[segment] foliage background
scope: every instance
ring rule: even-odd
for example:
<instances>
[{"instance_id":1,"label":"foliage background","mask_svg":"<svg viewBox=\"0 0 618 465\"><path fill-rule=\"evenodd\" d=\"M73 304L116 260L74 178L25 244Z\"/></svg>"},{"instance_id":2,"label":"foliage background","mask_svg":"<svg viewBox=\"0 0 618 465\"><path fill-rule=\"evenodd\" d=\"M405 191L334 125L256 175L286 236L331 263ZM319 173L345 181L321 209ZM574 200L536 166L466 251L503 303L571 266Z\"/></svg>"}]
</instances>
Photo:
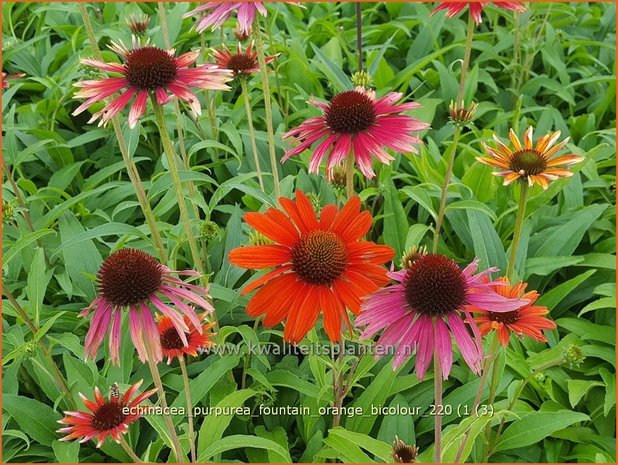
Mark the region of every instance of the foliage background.
<instances>
[{"instance_id":1,"label":"foliage background","mask_svg":"<svg viewBox=\"0 0 618 465\"><path fill-rule=\"evenodd\" d=\"M522 380L561 356L566 345L579 344L587 358L580 367L556 366L533 377L506 418L507 428L491 462L615 462L615 4L583 3L533 3L515 24L513 15L489 6L476 32L466 96L480 103L474 128L464 134L456 163L441 251L463 263L479 256L483 265L504 268L514 220L514 188L503 188L489 168L474 161L493 131L503 138L512 126L519 135L531 124L537 136L556 129L571 137L570 149L588 160L574 167L575 177L554 182L547 191L533 189L518 262L522 277L541 294L559 328L548 333L548 345L526 340L514 342L499 362L503 370L495 411L505 410ZM87 125L88 114L74 117L73 83L88 76L78 60L92 54L76 5L69 3L3 3L3 71L27 73L28 78L13 82L2 98L3 158L14 174L33 224L29 225L10 185L3 179L2 197L14 207L12 218L3 212L3 283L40 329L33 335L3 294L3 461L127 461L121 447L108 442L98 451L93 444L59 443L56 430L65 402L49 376L49 365L36 341L45 341L75 394L117 382L123 387L150 375L136 359L127 333L120 367L109 366L103 353L97 362L83 362L83 342L88 323L76 315L95 295L94 277L104 257L117 248L127 246L154 252L112 131ZM250 275L226 262L227 252L249 240L241 215L275 202L256 185L240 88L214 95L216 114L205 112L196 125L187 117L183 124L192 170L181 175L200 186L194 201L202 215L221 226L217 238L204 243L212 272L212 287L223 340L240 348L239 355L203 356L188 364L194 401L204 405L294 405L315 408L330 403L330 357L315 355L243 357L247 343L281 342L281 329L255 328L243 309L247 302L238 290ZM375 182L362 181L357 190L375 218L372 239L395 247L398 256L411 245L429 244L446 162L442 159L453 133L446 109L456 93L465 32L465 16L447 20L443 13L428 17L433 5L420 3L363 4L366 63L378 91L397 90L424 106L415 116L431 123L420 156L399 156L391 167L382 166ZM433 417L344 417L341 428L330 430L331 418L318 416L214 417L197 423L199 460L268 462L340 460L346 462L389 461L389 447L395 435L420 447L426 462L431 460ZM272 79L278 156L286 148L279 136L316 112L305 103L311 96L326 98L350 86L349 75L356 70L354 4L306 3L306 9L272 3L266 23L269 53L280 53ZM151 111L135 130L123 129L176 268L191 267ZM424 412L432 401L432 378L418 383L411 361L393 373L389 359L377 361L367 355L359 364L348 406L420 406ZM90 9L101 48L112 39L130 40L125 18L140 11L151 15L152 43L164 45L154 3L96 3ZM320 177L306 174L308 154L282 166L281 194L289 197L296 188L319 194L321 205L337 201L337 192ZM161 460L167 456L161 420L151 416L129 431L130 441L145 460ZM179 53L200 46L200 38L180 16L190 8L189 3L167 4L171 38ZM445 386L445 404L470 406L479 380L457 364ZM250 84L262 166L269 166L260 82L256 77ZM169 400L176 406L184 403L179 367L162 365ZM471 421L445 416L447 452ZM236 44L231 27L205 35L206 45ZM320 327L309 334L309 342L327 341ZM480 435L468 459L478 462ZM239 382L246 367L248 381L242 390Z\"/></svg>"}]
</instances>

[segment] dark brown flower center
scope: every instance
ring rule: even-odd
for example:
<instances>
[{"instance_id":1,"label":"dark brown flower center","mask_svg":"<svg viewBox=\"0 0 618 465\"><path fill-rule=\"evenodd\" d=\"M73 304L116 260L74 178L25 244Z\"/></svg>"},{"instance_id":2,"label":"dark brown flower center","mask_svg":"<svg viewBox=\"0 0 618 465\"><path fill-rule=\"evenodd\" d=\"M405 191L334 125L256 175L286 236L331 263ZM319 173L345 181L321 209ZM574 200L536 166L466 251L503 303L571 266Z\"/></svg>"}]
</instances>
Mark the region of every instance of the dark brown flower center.
<instances>
[{"instance_id":1,"label":"dark brown flower center","mask_svg":"<svg viewBox=\"0 0 618 465\"><path fill-rule=\"evenodd\" d=\"M346 246L340 237L332 231L322 231L318 230L310 233L302 238L292 251L292 262L294 271L305 281L312 284L330 284L345 271L347 264L348 254Z\"/></svg>"},{"instance_id":2,"label":"dark brown flower center","mask_svg":"<svg viewBox=\"0 0 618 465\"><path fill-rule=\"evenodd\" d=\"M537 175L543 172L547 167L547 162L541 154L535 150L522 150L514 153L511 157L509 164L510 169L516 172L523 174L524 176Z\"/></svg>"},{"instance_id":3,"label":"dark brown flower center","mask_svg":"<svg viewBox=\"0 0 618 465\"><path fill-rule=\"evenodd\" d=\"M185 347L176 329L174 328L169 328L161 333L160 338L161 345L164 350L176 350L181 349Z\"/></svg>"},{"instance_id":4,"label":"dark brown flower center","mask_svg":"<svg viewBox=\"0 0 618 465\"><path fill-rule=\"evenodd\" d=\"M123 412L124 404L114 401L110 401L100 406L93 415L92 422L92 427L99 431L103 431L110 430L121 425L127 417Z\"/></svg>"},{"instance_id":5,"label":"dark brown flower center","mask_svg":"<svg viewBox=\"0 0 618 465\"><path fill-rule=\"evenodd\" d=\"M396 462L401 463L416 463L417 450L415 447L406 445L402 443L401 445L396 445L398 446L392 450L392 455Z\"/></svg>"},{"instance_id":6,"label":"dark brown flower center","mask_svg":"<svg viewBox=\"0 0 618 465\"><path fill-rule=\"evenodd\" d=\"M489 312L489 320L499 322L505 324L509 324L516 323L519 319L519 313L517 309L513 311L500 313L496 312Z\"/></svg>"},{"instance_id":7,"label":"dark brown flower center","mask_svg":"<svg viewBox=\"0 0 618 465\"><path fill-rule=\"evenodd\" d=\"M355 90L342 92L336 95L331 99L328 109L325 112L326 123L332 131L340 133L347 133L351 134L363 131L369 128L374 124L376 117L373 101L365 94Z\"/></svg>"},{"instance_id":8,"label":"dark brown flower center","mask_svg":"<svg viewBox=\"0 0 618 465\"><path fill-rule=\"evenodd\" d=\"M131 306L144 301L152 294L160 289L164 273L163 267L150 255L142 251L134 249L122 249L110 255L103 263L97 276L100 295L115 306Z\"/></svg>"},{"instance_id":9,"label":"dark brown flower center","mask_svg":"<svg viewBox=\"0 0 618 465\"><path fill-rule=\"evenodd\" d=\"M257 60L253 57L249 55L245 54L236 54L231 56L227 63L227 68L233 71L234 74L246 73L248 71L258 67Z\"/></svg>"},{"instance_id":10,"label":"dark brown flower center","mask_svg":"<svg viewBox=\"0 0 618 465\"><path fill-rule=\"evenodd\" d=\"M158 88L165 87L173 82L177 74L177 66L174 58L164 50L157 47L142 47L128 52L124 66L126 78L131 86L139 89L154 90Z\"/></svg>"},{"instance_id":11,"label":"dark brown flower center","mask_svg":"<svg viewBox=\"0 0 618 465\"><path fill-rule=\"evenodd\" d=\"M436 254L428 254L420 257L411 263L406 276L403 282L405 290L405 296L410 309L429 316L441 316L457 311L466 303L466 293L468 286L461 270L455 262L445 256Z\"/></svg>"}]
</instances>

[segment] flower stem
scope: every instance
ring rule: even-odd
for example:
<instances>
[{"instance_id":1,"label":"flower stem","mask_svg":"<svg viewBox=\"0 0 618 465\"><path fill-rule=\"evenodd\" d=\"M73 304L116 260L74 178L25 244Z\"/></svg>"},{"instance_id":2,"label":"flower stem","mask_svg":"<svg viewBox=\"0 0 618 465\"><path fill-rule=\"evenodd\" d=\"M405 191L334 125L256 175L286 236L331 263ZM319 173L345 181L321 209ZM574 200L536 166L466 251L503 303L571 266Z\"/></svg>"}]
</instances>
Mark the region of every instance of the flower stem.
<instances>
[{"instance_id":1,"label":"flower stem","mask_svg":"<svg viewBox=\"0 0 618 465\"><path fill-rule=\"evenodd\" d=\"M332 427L335 428L339 426L341 417L341 408L343 404L344 396L345 396L343 383L344 375L343 371L344 367L343 365L345 348L345 342L343 336L342 336L339 343L339 349L338 358L333 371L333 392L335 400L334 406L335 410L333 417Z\"/></svg>"},{"instance_id":2,"label":"flower stem","mask_svg":"<svg viewBox=\"0 0 618 465\"><path fill-rule=\"evenodd\" d=\"M126 441L123 435L124 434L119 434L119 442L124 450L134 463L143 463L143 461L139 458Z\"/></svg>"},{"instance_id":3,"label":"flower stem","mask_svg":"<svg viewBox=\"0 0 618 465\"><path fill-rule=\"evenodd\" d=\"M175 151L166 125L163 108L157 101L153 95L152 100L154 111L169 169L178 202L181 220L183 224L194 263L197 269L202 275L204 280L208 280L204 272L204 266L197 246L197 242L193 232L191 223L182 186L177 167Z\"/></svg>"},{"instance_id":4,"label":"flower stem","mask_svg":"<svg viewBox=\"0 0 618 465\"><path fill-rule=\"evenodd\" d=\"M184 357L181 354L178 359L181 369L188 412L188 422L189 428L190 444L191 462L195 463L196 459L195 436L193 418L193 405L190 388L188 374Z\"/></svg>"},{"instance_id":5,"label":"flower stem","mask_svg":"<svg viewBox=\"0 0 618 465\"><path fill-rule=\"evenodd\" d=\"M358 72L363 71L363 59L362 54L363 56L362 37L362 6L361 2L355 2L356 20L357 45L358 59Z\"/></svg>"},{"instance_id":6,"label":"flower stem","mask_svg":"<svg viewBox=\"0 0 618 465\"><path fill-rule=\"evenodd\" d=\"M483 363L482 372L478 388L475 397L474 403L471 411L472 415L476 415L477 410L481 400L483 392L485 388L490 370L492 366L498 351L498 338L495 334L487 355ZM454 461L457 464L460 460L469 437L471 431L469 428L465 434Z\"/></svg>"},{"instance_id":7,"label":"flower stem","mask_svg":"<svg viewBox=\"0 0 618 465\"><path fill-rule=\"evenodd\" d=\"M257 52L264 97L265 116L267 129L271 167L273 178L275 198L280 198L280 192L278 166L276 155L275 146L273 122L273 116L271 100L271 95L263 41L259 24L254 28L254 35L256 42L256 50Z\"/></svg>"},{"instance_id":8,"label":"flower stem","mask_svg":"<svg viewBox=\"0 0 618 465\"><path fill-rule=\"evenodd\" d=\"M434 463L441 463L442 455L442 402L443 404L442 395L443 387L442 382L443 380L440 365L439 355L436 344L434 347L434 391L435 418L434 443ZM437 329L437 325L435 321L433 323L434 341L438 341Z\"/></svg>"},{"instance_id":9,"label":"flower stem","mask_svg":"<svg viewBox=\"0 0 618 465\"><path fill-rule=\"evenodd\" d=\"M148 344L144 344L147 352L147 361L152 377L154 383L158 393L160 404L164 412L168 411L168 407L162 382L157 364L154 360L154 356L152 352L152 347ZM181 463L186 463L186 456L183 454L177 434L170 416L168 413L164 413L163 417L170 434L171 439L176 460Z\"/></svg>"},{"instance_id":10,"label":"flower stem","mask_svg":"<svg viewBox=\"0 0 618 465\"><path fill-rule=\"evenodd\" d=\"M442 188L439 211L437 216L432 249L432 253L436 253L438 248L440 235L445 213L447 199L448 189L451 180L459 137L461 133L461 126L457 125L455 129L451 151L449 155L447 169ZM473 35L475 23L473 17L469 13L467 26L466 39L464 49L464 58L460 75L460 80L456 104L464 107L463 96L464 98L465 82L467 77L470 61Z\"/></svg>"},{"instance_id":11,"label":"flower stem","mask_svg":"<svg viewBox=\"0 0 618 465\"><path fill-rule=\"evenodd\" d=\"M435 227L433 244L432 249L432 253L436 253L438 248L441 230L444 218L446 207L448 191L454 165L456 152L460 134L461 134L461 125L456 125L453 140L450 148L451 148L448 158L448 164L441 192L440 205Z\"/></svg>"},{"instance_id":12,"label":"flower stem","mask_svg":"<svg viewBox=\"0 0 618 465\"><path fill-rule=\"evenodd\" d=\"M513 282L516 263L518 250L521 237L522 228L525 216L526 205L528 196L529 188L527 180L524 180L519 183L520 187L520 194L514 230L506 276Z\"/></svg>"},{"instance_id":13,"label":"flower stem","mask_svg":"<svg viewBox=\"0 0 618 465\"><path fill-rule=\"evenodd\" d=\"M51 375L59 391L63 392L65 396L68 407L74 410L75 406L73 397L67 382L55 362L48 347L42 339L39 339L35 342L39 345L44 356L47 360L51 369ZM17 301L13 295L6 286L3 286L2 290L8 298L19 317L23 319L33 335L37 334L39 328L30 318L22 307Z\"/></svg>"},{"instance_id":14,"label":"flower stem","mask_svg":"<svg viewBox=\"0 0 618 465\"><path fill-rule=\"evenodd\" d=\"M259 160L254 128L252 118L252 113L250 100L250 96L245 78L241 76L240 80L242 91L242 97L244 101L245 109L247 114L247 118L251 143L255 165L261 190L265 192Z\"/></svg>"},{"instance_id":15,"label":"flower stem","mask_svg":"<svg viewBox=\"0 0 618 465\"><path fill-rule=\"evenodd\" d=\"M130 180L134 187L140 205L151 233L153 241L161 262L167 263L168 259L156 221L145 192L139 173L135 164L129 155L127 145L122 132L117 116L113 116L112 122L118 143ZM78 2L78 7L82 17L85 29L89 38L94 57L98 60L103 61L101 53L99 49L93 27L84 4Z\"/></svg>"},{"instance_id":16,"label":"flower stem","mask_svg":"<svg viewBox=\"0 0 618 465\"><path fill-rule=\"evenodd\" d=\"M354 156L351 152L346 159L346 191L347 199L350 199L354 194L354 164L355 160Z\"/></svg>"}]
</instances>

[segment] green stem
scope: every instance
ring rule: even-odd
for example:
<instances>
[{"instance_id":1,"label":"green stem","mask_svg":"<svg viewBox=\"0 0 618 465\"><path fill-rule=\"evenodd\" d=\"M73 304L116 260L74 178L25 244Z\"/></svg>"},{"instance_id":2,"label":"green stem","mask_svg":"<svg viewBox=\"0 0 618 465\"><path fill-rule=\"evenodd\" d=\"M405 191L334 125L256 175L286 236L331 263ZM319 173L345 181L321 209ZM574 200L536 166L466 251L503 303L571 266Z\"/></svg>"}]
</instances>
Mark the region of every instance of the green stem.
<instances>
[{"instance_id":1,"label":"green stem","mask_svg":"<svg viewBox=\"0 0 618 465\"><path fill-rule=\"evenodd\" d=\"M449 186L453 170L455 160L455 156L459 139L461 132L461 125L456 125L453 140L450 148L450 152L448 158L448 164L441 192L440 205L435 227L433 244L432 249L432 253L436 253L439 245L440 233L443 223L446 207L448 191Z\"/></svg>"},{"instance_id":2,"label":"green stem","mask_svg":"<svg viewBox=\"0 0 618 465\"><path fill-rule=\"evenodd\" d=\"M172 142L166 125L163 108L157 101L154 95L151 100L153 105L157 124L159 131L172 181L178 202L181 220L184 227L192 257L196 268L202 275L204 280L207 280L202 260L197 246L197 242L192 229L191 220L187 209L185 196L183 190L177 167L176 156Z\"/></svg>"},{"instance_id":3,"label":"green stem","mask_svg":"<svg viewBox=\"0 0 618 465\"><path fill-rule=\"evenodd\" d=\"M472 15L468 13L468 18L466 38L464 54L464 59L460 76L460 80L458 94L456 104L463 104L463 100L465 87L465 82L468 72L469 68L473 37L475 24Z\"/></svg>"},{"instance_id":4,"label":"green stem","mask_svg":"<svg viewBox=\"0 0 618 465\"><path fill-rule=\"evenodd\" d=\"M240 80L242 91L242 98L243 98L246 111L252 150L260 187L263 192L265 192L265 190L259 160L254 128L252 119L253 119L250 100L250 96L245 78L241 76Z\"/></svg>"},{"instance_id":5,"label":"green stem","mask_svg":"<svg viewBox=\"0 0 618 465\"><path fill-rule=\"evenodd\" d=\"M514 278L514 273L516 264L517 256L525 214L526 206L529 190L527 179L525 179L519 183L520 187L520 194L512 242L506 275L512 282Z\"/></svg>"},{"instance_id":6,"label":"green stem","mask_svg":"<svg viewBox=\"0 0 618 465\"><path fill-rule=\"evenodd\" d=\"M74 409L75 405L73 397L67 382L55 362L48 347L42 339L38 339L37 343L40 347L43 354L49 364L52 372L50 373L59 391L64 393L67 403L70 409ZM19 317L23 319L33 335L33 336L37 333L39 329L30 318L25 311L17 301L7 287L3 286L3 291L11 303Z\"/></svg>"},{"instance_id":7,"label":"green stem","mask_svg":"<svg viewBox=\"0 0 618 465\"><path fill-rule=\"evenodd\" d=\"M442 459L442 405L443 401L442 397L443 391L443 382L437 345L434 348L434 395L435 415L434 419L435 423L434 436L434 463L441 463ZM436 322L434 321L433 326L434 336L434 340L437 340L437 331Z\"/></svg>"},{"instance_id":8,"label":"green stem","mask_svg":"<svg viewBox=\"0 0 618 465\"><path fill-rule=\"evenodd\" d=\"M158 393L160 404L164 412L168 412L168 407L162 382L157 364L154 360L154 356L152 352L152 347L148 344L144 344L147 352L147 361L152 377L154 383ZM174 453L178 462L182 463L186 463L186 456L182 453L182 449L174 426L170 416L168 413L164 413L163 417L170 434Z\"/></svg>"},{"instance_id":9,"label":"green stem","mask_svg":"<svg viewBox=\"0 0 618 465\"><path fill-rule=\"evenodd\" d=\"M259 21L254 30L254 35L256 42L256 50L257 52L264 97L265 116L269 146L269 151L274 187L274 192L277 199L280 197L280 192L278 166L276 155L273 122L273 116L271 100L271 95L263 41L261 35L261 31Z\"/></svg>"},{"instance_id":10,"label":"green stem","mask_svg":"<svg viewBox=\"0 0 618 465\"><path fill-rule=\"evenodd\" d=\"M356 22L356 31L357 35L356 40L357 40L358 68L358 72L363 71L363 63L362 32L362 6L361 2L355 2Z\"/></svg>"},{"instance_id":11,"label":"green stem","mask_svg":"<svg viewBox=\"0 0 618 465\"><path fill-rule=\"evenodd\" d=\"M332 427L335 428L339 426L341 418L341 409L345 395L343 383L344 377L344 363L345 342L342 334L339 344L339 352L337 361L333 371L333 392L335 400L334 406L335 410L333 417Z\"/></svg>"},{"instance_id":12,"label":"green stem","mask_svg":"<svg viewBox=\"0 0 618 465\"><path fill-rule=\"evenodd\" d=\"M482 372L478 388L475 397L471 413L472 415L476 415L477 410L480 403L485 386L487 382L488 376L498 351L498 344L499 340L496 334L493 339L486 358L483 363ZM469 428L465 434L458 451L454 462L459 463L467 442L469 438L471 430Z\"/></svg>"},{"instance_id":13,"label":"green stem","mask_svg":"<svg viewBox=\"0 0 618 465\"><path fill-rule=\"evenodd\" d=\"M113 116L112 122L122 156L127 169L127 172L136 192L137 198L151 232L154 244L160 259L163 263L167 263L167 254L153 213L147 198L139 173L135 164L129 155L127 145L122 132L117 116ZM99 61L103 61L101 53L99 49L93 27L84 4L78 2L78 7L82 17L85 29L89 38L94 57Z\"/></svg>"},{"instance_id":14,"label":"green stem","mask_svg":"<svg viewBox=\"0 0 618 465\"><path fill-rule=\"evenodd\" d=\"M489 387L488 405L492 405L494 403L497 392L500 374L494 365L492 372L492 375ZM485 441L483 458L483 462L487 462L489 458L490 452L491 426L489 422L485 427Z\"/></svg>"},{"instance_id":15,"label":"green stem","mask_svg":"<svg viewBox=\"0 0 618 465\"><path fill-rule=\"evenodd\" d=\"M119 434L119 442L124 450L134 463L143 463L143 461L139 458L126 441L123 434Z\"/></svg>"},{"instance_id":16,"label":"green stem","mask_svg":"<svg viewBox=\"0 0 618 465\"><path fill-rule=\"evenodd\" d=\"M346 175L346 194L348 201L354 194L354 165L355 159L353 154L348 154L346 161L346 167L345 171Z\"/></svg>"},{"instance_id":17,"label":"green stem","mask_svg":"<svg viewBox=\"0 0 618 465\"><path fill-rule=\"evenodd\" d=\"M186 364L184 358L181 354L178 359L181 369L188 412L188 421L190 442L190 446L191 462L195 463L197 455L196 456L195 437L193 415L193 405L189 382L189 379Z\"/></svg>"}]
</instances>

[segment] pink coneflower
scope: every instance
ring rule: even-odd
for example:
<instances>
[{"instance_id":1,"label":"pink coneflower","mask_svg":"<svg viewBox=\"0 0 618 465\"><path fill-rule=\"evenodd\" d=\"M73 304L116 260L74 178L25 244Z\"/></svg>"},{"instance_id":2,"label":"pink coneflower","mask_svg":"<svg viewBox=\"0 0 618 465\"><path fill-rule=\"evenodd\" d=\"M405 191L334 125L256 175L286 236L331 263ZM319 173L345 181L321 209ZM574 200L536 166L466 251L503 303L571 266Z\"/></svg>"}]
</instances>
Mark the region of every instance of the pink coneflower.
<instances>
[{"instance_id":1,"label":"pink coneflower","mask_svg":"<svg viewBox=\"0 0 618 465\"><path fill-rule=\"evenodd\" d=\"M142 416L134 409L134 413L125 413L125 408L133 409L153 394L157 389L149 390L131 399L142 383L141 379L129 388L121 398L117 387L114 383L108 400L106 401L97 387L94 392L95 400L91 401L80 393L80 397L90 412L82 411L65 411L65 417L57 422L70 426L59 429L58 433L69 433L59 441L65 441L79 438L81 443L97 438L97 448L101 447L104 441L108 436L120 443L120 436L128 431L128 426Z\"/></svg>"},{"instance_id":2,"label":"pink coneflower","mask_svg":"<svg viewBox=\"0 0 618 465\"><path fill-rule=\"evenodd\" d=\"M122 57L123 63L108 63L91 59L82 59L81 63L105 71L121 75L121 77L109 77L101 79L78 82L75 86L81 88L74 96L88 99L74 111L73 115L80 114L92 105L118 92L124 91L101 110L93 114L90 123L101 118L99 126L103 125L127 106L135 95L129 114L128 121L131 128L135 127L138 119L144 114L149 96L156 96L158 104L164 104L170 100L169 93L188 103L193 113L197 115L201 114L201 108L198 98L189 90L190 86L205 89L227 90L229 87L224 83L232 79L230 70L219 69L215 64L203 64L193 68L188 68L199 56L199 51L188 52L176 58L172 49L168 51L152 46L140 46L135 42L132 49L128 49L122 44L113 44L110 48Z\"/></svg>"},{"instance_id":3,"label":"pink coneflower","mask_svg":"<svg viewBox=\"0 0 618 465\"><path fill-rule=\"evenodd\" d=\"M234 76L245 76L259 72L258 53L253 51L254 43L249 44L243 53L241 45L239 42L236 53L233 53L223 44L220 49L213 49L213 56L219 68L231 70ZM266 64L271 63L278 55L265 57Z\"/></svg>"},{"instance_id":4,"label":"pink coneflower","mask_svg":"<svg viewBox=\"0 0 618 465\"><path fill-rule=\"evenodd\" d=\"M321 140L311 156L309 167L309 172L318 173L320 163L324 157L328 155L327 172L330 178L334 167L343 161L350 153L354 156L361 171L366 177L371 178L375 175L372 165L372 156L388 165L393 158L383 147L402 153L418 153L415 144L421 143L418 138L409 134L413 131L419 131L429 128L428 124L400 113L409 110L420 108L419 104L411 102L396 104L402 97L401 93L392 92L377 100L374 92L358 86L355 90L345 91L336 95L327 104L313 100L309 102L324 111L322 116L308 119L296 128L284 134L283 139L289 138L299 145L285 153L282 162L295 155L299 154Z\"/></svg>"},{"instance_id":5,"label":"pink coneflower","mask_svg":"<svg viewBox=\"0 0 618 465\"><path fill-rule=\"evenodd\" d=\"M436 348L444 380L448 377L452 364L451 333L459 347L465 361L475 373L479 374L482 350L479 332L470 313L470 306L496 312L506 312L515 310L530 302L524 299L504 297L495 291L495 282L484 281L484 277L497 270L492 268L476 274L479 260L475 260L463 270L452 260L440 254L422 255L411 263L407 269L390 273L390 277L399 283L382 289L367 297L362 307L364 311L356 320L355 326L366 326L361 338L369 338L384 329L377 343L380 347L391 347L398 345L394 358L394 368L398 367L416 350L416 374L423 380Z\"/></svg>"},{"instance_id":6,"label":"pink coneflower","mask_svg":"<svg viewBox=\"0 0 618 465\"><path fill-rule=\"evenodd\" d=\"M6 80L10 79L21 78L26 76L26 74L24 73L20 73L9 75L6 74L8 73L2 72L2 88L5 89L9 88L10 86L9 82Z\"/></svg>"},{"instance_id":7,"label":"pink coneflower","mask_svg":"<svg viewBox=\"0 0 618 465\"><path fill-rule=\"evenodd\" d=\"M208 2L183 15L184 18L204 13L200 18L194 28L200 33L210 27L214 29L222 26L227 20L233 12L237 12L239 26L238 30L242 33L250 34L252 30L252 25L258 11L263 17L267 17L267 10L262 2Z\"/></svg>"},{"instance_id":8,"label":"pink coneflower","mask_svg":"<svg viewBox=\"0 0 618 465\"><path fill-rule=\"evenodd\" d=\"M526 6L519 2L461 2L444 1L429 14L432 15L438 11L446 9L447 11L447 17L451 18L458 14L467 6L469 6L470 12L476 24L480 24L482 21L481 13L488 3L491 3L500 8L521 13L526 10Z\"/></svg>"},{"instance_id":9,"label":"pink coneflower","mask_svg":"<svg viewBox=\"0 0 618 465\"><path fill-rule=\"evenodd\" d=\"M203 332L200 320L192 307L187 304L185 300L202 308L208 312L214 311L213 306L207 301L208 295L206 289L186 283L171 274L196 276L195 271L173 271L157 262L153 257L143 251L132 249L123 249L111 254L103 263L97 275L98 287L98 297L79 315L85 317L94 309L94 314L85 342L85 356L95 358L99 348L111 324L109 347L112 362L118 363L121 331L122 310L129 310L130 334L141 361L148 360L148 346L156 362L162 361L162 353L158 330L150 306L152 305L170 319L184 345L188 345L186 334L190 331L179 311L192 321L199 333ZM174 308L170 307L162 298L170 301Z\"/></svg>"}]
</instances>

